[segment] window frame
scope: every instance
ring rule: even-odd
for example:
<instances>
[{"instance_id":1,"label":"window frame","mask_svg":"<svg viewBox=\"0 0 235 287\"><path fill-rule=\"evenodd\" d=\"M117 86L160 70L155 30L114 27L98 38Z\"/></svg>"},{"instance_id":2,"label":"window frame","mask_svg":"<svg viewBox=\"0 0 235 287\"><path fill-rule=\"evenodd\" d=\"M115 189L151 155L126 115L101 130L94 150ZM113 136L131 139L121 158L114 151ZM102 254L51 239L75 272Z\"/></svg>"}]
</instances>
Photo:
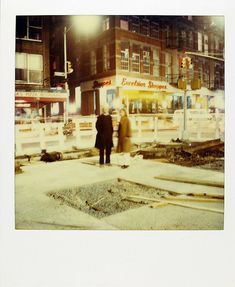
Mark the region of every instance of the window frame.
<instances>
[{"instance_id":1,"label":"window frame","mask_svg":"<svg viewBox=\"0 0 235 287\"><path fill-rule=\"evenodd\" d=\"M16 84L21 84L38 85L43 85L43 55L39 54L35 54L25 53L16 52L15 57L17 57L17 54L25 55L26 59L26 68L22 69L17 67L15 63L15 80ZM41 62L41 70L31 70L29 69L30 63L30 55L33 55L40 56ZM36 82L30 81L30 71L37 71L41 73L41 80L38 82ZM20 69L24 71L26 71L26 80L16 79L16 69Z\"/></svg>"},{"instance_id":2,"label":"window frame","mask_svg":"<svg viewBox=\"0 0 235 287\"><path fill-rule=\"evenodd\" d=\"M125 71L129 71L130 69L129 61L130 59L130 52L129 43L125 42L122 42L121 45L121 61L120 66L121 70ZM122 45L125 46L126 44L127 48L123 49Z\"/></svg>"},{"instance_id":3,"label":"window frame","mask_svg":"<svg viewBox=\"0 0 235 287\"><path fill-rule=\"evenodd\" d=\"M150 74L150 53L151 51L149 47L144 47L143 50L143 73L146 74ZM146 60L148 61L145 61Z\"/></svg>"},{"instance_id":4,"label":"window frame","mask_svg":"<svg viewBox=\"0 0 235 287\"><path fill-rule=\"evenodd\" d=\"M31 17L35 17L37 16L16 16L19 17L26 17L26 36L24 37L17 37L16 35L16 40L17 39L28 41L42 42L42 38L43 24L43 19L41 18L40 17L41 21L41 26L36 26L30 25L30 17L33 18ZM41 39L38 39L30 38L30 28L32 29L36 29L40 30L40 35ZM17 35L17 26L16 28L16 33Z\"/></svg>"}]
</instances>

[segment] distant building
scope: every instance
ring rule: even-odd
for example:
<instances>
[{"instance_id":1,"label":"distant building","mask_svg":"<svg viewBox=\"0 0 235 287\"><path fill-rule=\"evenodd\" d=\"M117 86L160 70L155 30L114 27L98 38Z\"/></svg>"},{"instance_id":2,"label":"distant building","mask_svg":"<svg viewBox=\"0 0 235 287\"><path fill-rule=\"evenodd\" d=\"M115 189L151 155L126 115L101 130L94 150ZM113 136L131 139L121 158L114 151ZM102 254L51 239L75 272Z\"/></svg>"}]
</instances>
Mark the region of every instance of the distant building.
<instances>
[{"instance_id":1,"label":"distant building","mask_svg":"<svg viewBox=\"0 0 235 287\"><path fill-rule=\"evenodd\" d=\"M57 117L59 114L62 118L64 114L64 107L67 97L65 91L62 89L51 89L50 56L50 17L44 16L16 16L16 46L15 69L15 98L16 120L19 122L35 119L36 118L42 121L52 117L55 110Z\"/></svg>"}]
</instances>

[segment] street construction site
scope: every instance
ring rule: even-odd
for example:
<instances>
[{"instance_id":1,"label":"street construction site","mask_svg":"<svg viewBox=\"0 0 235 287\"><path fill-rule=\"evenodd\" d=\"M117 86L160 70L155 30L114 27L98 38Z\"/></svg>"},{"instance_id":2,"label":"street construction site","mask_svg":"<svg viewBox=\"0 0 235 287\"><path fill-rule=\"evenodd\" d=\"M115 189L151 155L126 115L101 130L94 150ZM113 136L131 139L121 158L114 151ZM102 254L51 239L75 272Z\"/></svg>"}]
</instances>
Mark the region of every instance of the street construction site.
<instances>
[{"instance_id":1,"label":"street construction site","mask_svg":"<svg viewBox=\"0 0 235 287\"><path fill-rule=\"evenodd\" d=\"M222 230L224 225L224 142L218 139L201 142L182 141L177 139L167 143L148 142L134 143L132 147L130 167L124 170L120 168L119 159L120 155L113 150L111 157L112 166L99 167L98 150L92 148L82 149L75 149L63 152L49 152L43 155L37 154L16 157L15 198L16 205L15 222L16 229L50 229L115 230Z\"/></svg>"}]
</instances>

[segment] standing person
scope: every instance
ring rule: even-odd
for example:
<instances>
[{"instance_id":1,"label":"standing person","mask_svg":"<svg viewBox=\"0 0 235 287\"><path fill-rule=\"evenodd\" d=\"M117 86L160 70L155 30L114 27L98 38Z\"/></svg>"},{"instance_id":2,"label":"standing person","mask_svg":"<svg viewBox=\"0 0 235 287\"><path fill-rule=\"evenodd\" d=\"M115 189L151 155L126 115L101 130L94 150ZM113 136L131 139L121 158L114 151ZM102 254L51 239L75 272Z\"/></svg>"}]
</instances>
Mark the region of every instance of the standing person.
<instances>
[{"instance_id":1,"label":"standing person","mask_svg":"<svg viewBox=\"0 0 235 287\"><path fill-rule=\"evenodd\" d=\"M121 153L121 168L128 168L130 164L130 158L131 140L130 141L131 133L131 127L129 118L127 117L127 113L125 109L123 107L120 111L120 114L121 118L119 123L118 132L118 139L117 152Z\"/></svg>"},{"instance_id":2,"label":"standing person","mask_svg":"<svg viewBox=\"0 0 235 287\"><path fill-rule=\"evenodd\" d=\"M99 149L99 161L100 167L104 167L104 151L105 149L106 153L105 163L110 166L110 158L111 150L113 146L113 130L112 119L110 115L109 114L109 109L108 105L106 105L102 107L102 114L97 118L96 125L97 133L96 138L95 147Z\"/></svg>"}]
</instances>

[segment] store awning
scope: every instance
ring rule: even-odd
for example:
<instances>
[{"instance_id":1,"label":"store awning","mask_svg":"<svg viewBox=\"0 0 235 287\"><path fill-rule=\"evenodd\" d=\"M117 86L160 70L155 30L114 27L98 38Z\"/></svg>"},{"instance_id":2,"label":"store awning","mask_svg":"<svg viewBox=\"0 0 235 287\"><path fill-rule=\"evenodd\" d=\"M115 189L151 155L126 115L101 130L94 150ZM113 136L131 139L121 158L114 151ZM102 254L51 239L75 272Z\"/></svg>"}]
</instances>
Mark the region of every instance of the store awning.
<instances>
[{"instance_id":1,"label":"store awning","mask_svg":"<svg viewBox=\"0 0 235 287\"><path fill-rule=\"evenodd\" d=\"M66 102L68 98L68 92L64 90L60 91L43 91L45 90L27 91L17 90L15 93L15 103L33 103L31 104L38 103L45 103L43 104L58 102Z\"/></svg>"}]
</instances>

